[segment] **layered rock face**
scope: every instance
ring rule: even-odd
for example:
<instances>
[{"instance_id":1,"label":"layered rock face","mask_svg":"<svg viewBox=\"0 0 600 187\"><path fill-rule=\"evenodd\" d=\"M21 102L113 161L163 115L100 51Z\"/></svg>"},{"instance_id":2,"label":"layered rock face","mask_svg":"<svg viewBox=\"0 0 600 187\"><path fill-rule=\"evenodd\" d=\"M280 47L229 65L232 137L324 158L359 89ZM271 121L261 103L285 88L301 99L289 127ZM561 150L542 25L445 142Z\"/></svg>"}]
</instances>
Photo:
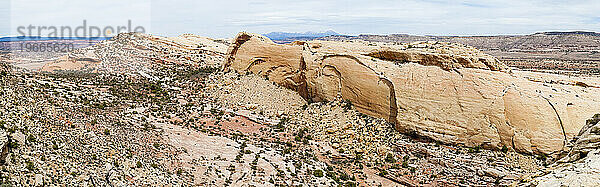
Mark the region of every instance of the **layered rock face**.
<instances>
[{"instance_id":1,"label":"layered rock face","mask_svg":"<svg viewBox=\"0 0 600 187\"><path fill-rule=\"evenodd\" d=\"M553 153L562 149L566 141L574 136L585 125L585 121L600 109L600 89L579 87L569 84L557 84L549 82L541 82L511 72L508 67L493 57L482 53L473 48L457 44L434 42L423 42L408 44L396 44L355 41L351 42L318 41L302 42L295 42L291 44L275 44L266 37L247 33L239 33L229 49L228 58L224 66L241 72L249 72L262 75L274 82L294 90L307 99L315 101L331 100L336 98L348 100L360 111L371 116L383 118L395 124L397 129L406 133L414 133L447 143L496 148L505 146L521 152L540 153Z\"/></svg>"},{"instance_id":2,"label":"layered rock face","mask_svg":"<svg viewBox=\"0 0 600 187\"><path fill-rule=\"evenodd\" d=\"M600 148L600 114L596 114L592 119L587 120L586 124L580 131L577 136L572 139L564 148L560 154L557 154L558 163L565 163L574 162L586 157L590 152L594 151L598 151Z\"/></svg>"},{"instance_id":3,"label":"layered rock face","mask_svg":"<svg viewBox=\"0 0 600 187\"><path fill-rule=\"evenodd\" d=\"M594 118L589 120L584 128L582 128L579 134L571 140L570 144L557 156L559 160L550 167L549 172L537 178L534 182L539 186L600 186L600 163L600 114L596 114Z\"/></svg>"}]
</instances>

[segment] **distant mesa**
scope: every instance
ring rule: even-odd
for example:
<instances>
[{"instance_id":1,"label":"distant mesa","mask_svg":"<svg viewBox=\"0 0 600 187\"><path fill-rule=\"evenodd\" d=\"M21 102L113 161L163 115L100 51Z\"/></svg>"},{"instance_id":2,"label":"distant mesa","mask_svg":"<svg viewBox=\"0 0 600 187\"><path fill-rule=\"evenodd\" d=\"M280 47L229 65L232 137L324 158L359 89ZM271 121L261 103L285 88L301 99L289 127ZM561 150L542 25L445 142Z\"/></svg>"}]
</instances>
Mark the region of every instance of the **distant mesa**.
<instances>
[{"instance_id":1,"label":"distant mesa","mask_svg":"<svg viewBox=\"0 0 600 187\"><path fill-rule=\"evenodd\" d=\"M278 43L282 43L289 42L297 40L310 40L322 37L333 36L337 36L341 34L331 30L323 32L306 32L302 33L282 32L271 32L263 35L274 41Z\"/></svg>"},{"instance_id":2,"label":"distant mesa","mask_svg":"<svg viewBox=\"0 0 600 187\"><path fill-rule=\"evenodd\" d=\"M600 33L595 32L583 31L571 31L565 32L555 31L552 31L548 32L543 32L537 33L535 34L552 35L581 35L596 36L600 36Z\"/></svg>"}]
</instances>

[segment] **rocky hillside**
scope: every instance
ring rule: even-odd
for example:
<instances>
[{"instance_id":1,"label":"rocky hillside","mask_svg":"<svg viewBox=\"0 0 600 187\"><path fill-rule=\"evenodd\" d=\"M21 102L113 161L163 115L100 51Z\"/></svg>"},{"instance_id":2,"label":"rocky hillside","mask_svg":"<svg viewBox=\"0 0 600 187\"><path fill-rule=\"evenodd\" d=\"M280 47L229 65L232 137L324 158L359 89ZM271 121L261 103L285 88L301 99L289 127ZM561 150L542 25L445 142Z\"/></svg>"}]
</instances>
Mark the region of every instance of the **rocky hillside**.
<instances>
[{"instance_id":1,"label":"rocky hillside","mask_svg":"<svg viewBox=\"0 0 600 187\"><path fill-rule=\"evenodd\" d=\"M353 104L339 100L309 103L296 92L272 83L261 76L221 72L209 63L213 59L226 59L219 50L182 48L177 38L165 39L165 43L152 41L153 36L131 33L121 35L109 42L71 54L65 58L81 56L74 63L83 63L85 56L95 56L96 62L83 69L70 69L66 66L51 66L59 69L45 72L13 71L11 65L3 66L6 73L1 75L0 106L0 139L1 155L0 183L16 185L69 185L78 186L145 185L170 186L205 185L247 185L264 186L287 185L326 186L348 185L379 186L435 184L446 185L470 184L475 185L516 183L521 177L537 171L542 163L533 157L509 152L500 152L447 145L441 145L437 142L417 139L400 133L384 120L371 117L358 112ZM193 43L199 47L213 44L210 40ZM208 54L196 59L187 55L198 53ZM146 61L147 57L156 57L156 60ZM217 61L216 65L221 66L223 61Z\"/></svg>"},{"instance_id":2,"label":"rocky hillside","mask_svg":"<svg viewBox=\"0 0 600 187\"><path fill-rule=\"evenodd\" d=\"M583 108L596 109L598 80L510 70L496 59L464 45L436 42L408 44L316 41L277 45L262 36L244 33L231 43L192 35L168 38L129 32L89 48L81 49L45 66L45 72L16 70L11 65L1 66L0 87L0 183L18 186L68 185L73 186L245 186L433 186L518 185L523 182L534 184L548 173L535 173L545 168L546 154L530 155L515 152L543 152L554 148L551 143L560 144L561 155L579 155L577 162L591 157L581 154L589 149L585 141L568 141L564 147L565 136L559 131L561 123L566 127L589 117ZM565 127L574 137L593 137L580 132Z\"/></svg>"},{"instance_id":3,"label":"rocky hillside","mask_svg":"<svg viewBox=\"0 0 600 187\"><path fill-rule=\"evenodd\" d=\"M272 124L250 120L245 113L240 114L219 105L214 95L217 78L223 76L216 67L222 66L223 53L218 50L226 49L227 45L216 46L213 40L207 40L191 35L184 35L185 41L180 37L155 40L155 36L132 33L127 33L93 47L80 50L66 57L74 64L89 62L88 57L94 57L95 63L82 69L69 66L58 66L65 61L58 61L46 67L58 68L48 72L13 71L11 66L6 66L8 71L0 77L0 146L2 162L0 173L0 184L5 185L28 186L64 185L75 186L131 186L250 185L260 186L285 185L333 186L337 184L356 183L356 178L338 169L328 169L327 163L312 158L314 154L309 147L290 150L289 146L298 145L290 141L288 135L280 134L282 128L271 128ZM342 174L346 177L341 180L336 178ZM328 177L324 177L325 171L329 172ZM261 89L265 92L274 90Z\"/></svg>"},{"instance_id":4,"label":"rocky hillside","mask_svg":"<svg viewBox=\"0 0 600 187\"><path fill-rule=\"evenodd\" d=\"M274 43L266 37L240 32L230 48L226 67L242 72L249 72L261 75L276 83L295 90L306 99L314 101L333 100L337 98L351 102L359 111L372 116L385 119L395 124L398 130L405 133L413 133L446 143L495 148L507 147L523 153L550 154L561 150L567 141L576 135L590 116L600 109L600 88L577 86L574 82L566 85L550 82L537 82L511 73L505 65L496 59L473 48L455 44L432 42L401 44L354 41L348 42L319 41L299 42L283 45Z\"/></svg>"},{"instance_id":5,"label":"rocky hillside","mask_svg":"<svg viewBox=\"0 0 600 187\"><path fill-rule=\"evenodd\" d=\"M118 73L143 74L161 76L166 76L164 70L168 70L169 66L192 67L212 67L219 68L227 49L228 43L225 41L216 40L191 34L187 34L176 37L163 37L137 33L127 33L117 35L110 40L105 41L90 47L76 50L54 62L47 64L40 70L44 72L61 71L73 71L95 73Z\"/></svg>"}]
</instances>

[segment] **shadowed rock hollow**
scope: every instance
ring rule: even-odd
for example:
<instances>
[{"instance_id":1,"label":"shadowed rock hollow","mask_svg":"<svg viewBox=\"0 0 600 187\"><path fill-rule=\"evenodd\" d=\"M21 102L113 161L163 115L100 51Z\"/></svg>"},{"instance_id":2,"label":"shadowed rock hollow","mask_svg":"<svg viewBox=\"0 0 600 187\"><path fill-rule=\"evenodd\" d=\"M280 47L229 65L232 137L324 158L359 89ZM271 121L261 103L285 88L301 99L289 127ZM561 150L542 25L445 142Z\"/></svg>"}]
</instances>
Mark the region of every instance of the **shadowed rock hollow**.
<instances>
[{"instance_id":1,"label":"shadowed rock hollow","mask_svg":"<svg viewBox=\"0 0 600 187\"><path fill-rule=\"evenodd\" d=\"M240 72L249 72L261 75L276 83L296 91L305 98L315 101L332 100L337 98L348 100L360 111L371 116L383 118L395 124L399 132L414 133L447 143L498 148L505 146L522 152L551 154L562 149L566 141L575 136L593 114L600 109L600 88L574 86L574 84L536 81L519 74L512 73L508 67L492 56L481 53L477 49L463 45L439 42L421 42L409 44L396 44L355 41L351 42L318 41L296 42L289 44L276 44L266 37L247 33L240 33L229 48L227 60L224 66ZM589 82L593 85L599 83Z\"/></svg>"}]
</instances>

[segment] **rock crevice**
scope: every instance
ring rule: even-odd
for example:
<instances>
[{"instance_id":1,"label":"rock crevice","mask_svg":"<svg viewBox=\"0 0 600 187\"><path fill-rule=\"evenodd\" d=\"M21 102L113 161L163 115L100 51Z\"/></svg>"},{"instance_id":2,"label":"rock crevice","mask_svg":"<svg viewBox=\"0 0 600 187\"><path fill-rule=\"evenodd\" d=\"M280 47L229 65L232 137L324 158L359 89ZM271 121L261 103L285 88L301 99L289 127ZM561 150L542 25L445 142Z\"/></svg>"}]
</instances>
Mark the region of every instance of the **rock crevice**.
<instances>
[{"instance_id":1,"label":"rock crevice","mask_svg":"<svg viewBox=\"0 0 600 187\"><path fill-rule=\"evenodd\" d=\"M559 154L555 155L557 161L551 165L547 173L543 173L533 181L539 186L599 186L600 184L600 161L600 114L596 114L592 119L588 120L586 125L581 130L576 137L572 138L568 145L564 147L562 151Z\"/></svg>"}]
</instances>

